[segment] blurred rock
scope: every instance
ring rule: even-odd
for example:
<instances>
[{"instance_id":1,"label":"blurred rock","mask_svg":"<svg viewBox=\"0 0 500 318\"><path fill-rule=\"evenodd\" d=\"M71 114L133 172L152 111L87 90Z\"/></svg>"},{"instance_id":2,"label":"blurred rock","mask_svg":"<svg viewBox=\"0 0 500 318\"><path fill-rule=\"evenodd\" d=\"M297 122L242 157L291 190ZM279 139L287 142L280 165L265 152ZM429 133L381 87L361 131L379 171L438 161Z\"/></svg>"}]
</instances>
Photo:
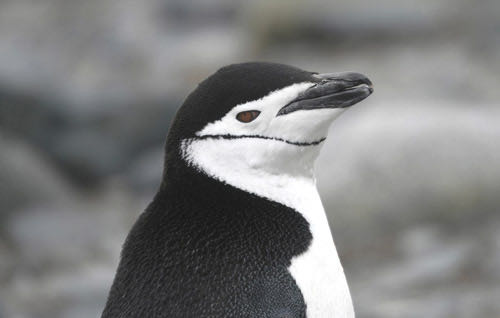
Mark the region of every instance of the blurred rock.
<instances>
[{"instance_id":1,"label":"blurred rock","mask_svg":"<svg viewBox=\"0 0 500 318\"><path fill-rule=\"evenodd\" d=\"M72 187L57 170L54 166L43 157L41 153L17 138L11 138L0 130L0 174L0 215L0 219L20 208L35 204L42 202L66 202L72 198L75 194ZM2 223L0 230L4 225Z\"/></svg>"},{"instance_id":2,"label":"blurred rock","mask_svg":"<svg viewBox=\"0 0 500 318\"><path fill-rule=\"evenodd\" d=\"M129 194L126 189L117 184L108 184L109 188L100 190L103 195L102 199L95 197L91 200L83 198L69 202L65 205L41 205L28 209L20 210L3 221L4 229L2 235L9 244L5 252L0 245L1 258L11 256L11 262L5 266L1 261L0 266L5 267L1 277L0 299L5 302L5 310L8 317L64 318L69 317L98 316L103 306L118 262L120 247L131 224L145 206L145 202Z\"/></svg>"},{"instance_id":3,"label":"blurred rock","mask_svg":"<svg viewBox=\"0 0 500 318\"><path fill-rule=\"evenodd\" d=\"M306 3L297 0L283 1L254 1L247 13L248 24L255 38L258 48L263 49L269 46L282 47L299 43L324 49L333 47L337 50L371 49L388 45L411 43L429 44L443 41L466 42L465 45L488 47L491 51L498 42L497 21L495 17L498 5L491 0L479 0L480 5L466 1L442 0L430 2L412 1L401 2L393 0L378 1L376 9L362 1L343 0L339 1L315 0ZM493 41L486 40L493 38Z\"/></svg>"},{"instance_id":4,"label":"blurred rock","mask_svg":"<svg viewBox=\"0 0 500 318\"><path fill-rule=\"evenodd\" d=\"M106 291L112 280L114 272L109 267L95 264L91 266L84 266L80 269L63 270L36 277L13 277L14 283L8 292L1 291L0 296L8 302L7 312L9 317L57 318L80 317L98 317L102 311L107 295Z\"/></svg>"},{"instance_id":5,"label":"blurred rock","mask_svg":"<svg viewBox=\"0 0 500 318\"><path fill-rule=\"evenodd\" d=\"M317 166L319 171L325 171L317 178L325 206L332 216L336 237L350 241L350 249L356 244L374 243L369 236L385 237L388 228L401 228L417 222L439 222L452 227L497 214L496 197L500 190L500 171L494 163L500 161L500 150L497 142L500 138L500 127L497 123L500 115L496 107L486 104L471 108L459 103L447 103L385 102L379 105L375 95L369 107L357 106L341 117L333 127ZM344 228L343 223L356 224L356 230Z\"/></svg>"},{"instance_id":6,"label":"blurred rock","mask_svg":"<svg viewBox=\"0 0 500 318\"><path fill-rule=\"evenodd\" d=\"M464 231L450 233L447 229L425 226L418 226L400 235L402 253L401 257L392 257L393 262L386 261L392 258L387 257L385 262L368 269L347 273L354 299L357 303L357 313L359 317L464 317L496 317L500 309L500 304L489 300L497 299L500 294L498 280L485 282L479 265L489 261L475 257L487 255L491 238L490 234L472 235L485 225L474 224Z\"/></svg>"},{"instance_id":7,"label":"blurred rock","mask_svg":"<svg viewBox=\"0 0 500 318\"><path fill-rule=\"evenodd\" d=\"M6 82L36 94L46 93L59 99L74 101L74 107L84 108L88 105L99 105L111 100L125 102L154 98L160 100L172 95L182 94L216 68L244 53L239 41L242 37L241 30L234 28L223 28L217 20L210 22L212 15L223 11L231 2L209 1L219 5L213 9L213 5L192 5L175 1L150 0L142 1L139 7L135 1L86 1L46 0L35 3L25 0L7 0L2 2L0 14L0 82ZM168 13L172 8L194 18L185 21L197 22L198 27L190 28L178 24L181 19L172 19Z\"/></svg>"},{"instance_id":8,"label":"blurred rock","mask_svg":"<svg viewBox=\"0 0 500 318\"><path fill-rule=\"evenodd\" d=\"M52 159L56 165L76 181L86 185L102 181L107 176L122 171L144 151L151 147L163 144L169 125L174 113L180 102L158 101L143 101L136 104L126 103L114 106L110 105L99 107L89 107L78 110L70 107L64 108L61 101L39 99L10 92L0 95L0 124L3 129L11 134L19 136L44 152L48 159Z\"/></svg>"},{"instance_id":9,"label":"blurred rock","mask_svg":"<svg viewBox=\"0 0 500 318\"><path fill-rule=\"evenodd\" d=\"M155 193L159 186L162 178L164 155L165 152L163 147L159 147L146 152L133 163L128 170L127 177L128 181L134 190L138 193L145 193L150 195L150 198Z\"/></svg>"},{"instance_id":10,"label":"blurred rock","mask_svg":"<svg viewBox=\"0 0 500 318\"><path fill-rule=\"evenodd\" d=\"M108 108L89 114L70 130L54 139L53 151L54 159L74 177L83 183L90 184L101 181L106 177L123 171L138 158L152 147L164 144L170 122L178 103L174 104L167 101L159 102L144 102L140 104L128 105L121 105L118 109Z\"/></svg>"}]
</instances>

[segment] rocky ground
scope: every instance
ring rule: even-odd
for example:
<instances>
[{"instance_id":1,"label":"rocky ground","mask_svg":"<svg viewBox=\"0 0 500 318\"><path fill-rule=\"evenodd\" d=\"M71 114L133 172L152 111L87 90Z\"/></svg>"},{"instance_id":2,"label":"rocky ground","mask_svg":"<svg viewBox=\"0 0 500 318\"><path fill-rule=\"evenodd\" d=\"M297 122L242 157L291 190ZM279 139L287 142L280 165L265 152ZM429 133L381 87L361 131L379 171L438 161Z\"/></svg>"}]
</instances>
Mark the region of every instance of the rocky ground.
<instances>
[{"instance_id":1,"label":"rocky ground","mask_svg":"<svg viewBox=\"0 0 500 318\"><path fill-rule=\"evenodd\" d=\"M241 60L267 60L283 62L318 71L356 70L368 74L375 84L374 96L345 113L333 127L318 163L318 183L350 285L358 317L500 317L500 213L500 143L499 72L500 44L497 2L485 0L476 2L441 0L428 3L385 0L373 7L359 1L312 1L307 7L300 1L252 2L213 0L199 4L192 1L146 0L139 5L132 1L113 1L7 0L0 3L0 318L54 318L99 317L117 264L121 244L132 223L154 194L161 172L163 141L175 109L197 82L222 65Z\"/></svg>"}]
</instances>

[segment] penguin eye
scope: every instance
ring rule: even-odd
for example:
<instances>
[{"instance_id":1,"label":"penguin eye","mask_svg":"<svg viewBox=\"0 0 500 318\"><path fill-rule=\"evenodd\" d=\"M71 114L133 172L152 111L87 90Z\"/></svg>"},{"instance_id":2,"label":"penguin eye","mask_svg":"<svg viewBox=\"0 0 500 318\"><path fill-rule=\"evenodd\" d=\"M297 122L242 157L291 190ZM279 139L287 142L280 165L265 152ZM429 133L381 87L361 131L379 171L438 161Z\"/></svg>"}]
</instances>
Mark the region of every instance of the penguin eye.
<instances>
[{"instance_id":1,"label":"penguin eye","mask_svg":"<svg viewBox=\"0 0 500 318\"><path fill-rule=\"evenodd\" d=\"M259 116L260 112L261 111L253 110L249 110L251 111L246 111L238 113L236 116L237 120L244 123L248 123L254 120Z\"/></svg>"}]
</instances>

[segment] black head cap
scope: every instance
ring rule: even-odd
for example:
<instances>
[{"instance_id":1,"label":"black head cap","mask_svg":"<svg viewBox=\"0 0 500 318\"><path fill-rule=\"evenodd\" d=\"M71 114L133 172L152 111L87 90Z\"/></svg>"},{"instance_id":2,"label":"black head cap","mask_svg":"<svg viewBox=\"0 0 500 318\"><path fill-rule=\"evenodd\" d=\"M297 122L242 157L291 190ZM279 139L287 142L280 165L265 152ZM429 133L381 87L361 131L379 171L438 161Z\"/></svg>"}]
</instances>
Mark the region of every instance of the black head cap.
<instances>
[{"instance_id":1,"label":"black head cap","mask_svg":"<svg viewBox=\"0 0 500 318\"><path fill-rule=\"evenodd\" d=\"M189 95L176 115L168 136L167 145L167 154L171 151L176 151L181 140L186 138L193 137L195 133L199 131L209 123L220 119L236 105L261 98L274 91L296 83L305 82L318 82L317 78L313 77L314 73L305 71L298 68L282 64L261 62L248 62L250 63L234 64L222 68L199 84L197 88Z\"/></svg>"}]
</instances>

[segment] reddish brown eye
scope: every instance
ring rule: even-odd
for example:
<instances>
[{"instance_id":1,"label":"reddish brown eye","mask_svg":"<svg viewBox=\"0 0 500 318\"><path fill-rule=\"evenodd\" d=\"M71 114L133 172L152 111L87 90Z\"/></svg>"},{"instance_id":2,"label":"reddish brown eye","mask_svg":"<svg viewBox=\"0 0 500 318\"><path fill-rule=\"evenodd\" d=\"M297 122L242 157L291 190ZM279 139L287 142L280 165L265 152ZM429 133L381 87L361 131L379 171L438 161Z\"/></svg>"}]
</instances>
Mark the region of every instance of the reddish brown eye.
<instances>
[{"instance_id":1,"label":"reddish brown eye","mask_svg":"<svg viewBox=\"0 0 500 318\"><path fill-rule=\"evenodd\" d=\"M238 121L239 120L241 122L247 123L252 121L258 117L260 113L260 111L252 110L248 111L246 111L238 113L236 117Z\"/></svg>"}]
</instances>

